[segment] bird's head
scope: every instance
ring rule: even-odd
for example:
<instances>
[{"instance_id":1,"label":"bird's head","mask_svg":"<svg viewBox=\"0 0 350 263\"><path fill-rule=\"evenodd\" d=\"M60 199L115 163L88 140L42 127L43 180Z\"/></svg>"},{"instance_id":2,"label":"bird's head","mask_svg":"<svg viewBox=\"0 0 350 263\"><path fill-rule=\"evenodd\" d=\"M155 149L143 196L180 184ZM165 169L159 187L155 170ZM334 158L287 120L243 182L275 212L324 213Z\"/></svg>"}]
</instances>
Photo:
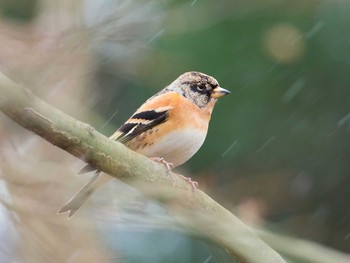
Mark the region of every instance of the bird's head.
<instances>
[{"instance_id":1,"label":"bird's head","mask_svg":"<svg viewBox=\"0 0 350 263\"><path fill-rule=\"evenodd\" d=\"M227 90L220 87L216 79L208 75L199 72L191 71L192 72L187 72L178 77L173 83L168 86L168 90L174 91L180 94L193 102L200 108L207 107L208 103L213 102L215 103L217 99L223 96L230 94L231 92Z\"/></svg>"}]
</instances>

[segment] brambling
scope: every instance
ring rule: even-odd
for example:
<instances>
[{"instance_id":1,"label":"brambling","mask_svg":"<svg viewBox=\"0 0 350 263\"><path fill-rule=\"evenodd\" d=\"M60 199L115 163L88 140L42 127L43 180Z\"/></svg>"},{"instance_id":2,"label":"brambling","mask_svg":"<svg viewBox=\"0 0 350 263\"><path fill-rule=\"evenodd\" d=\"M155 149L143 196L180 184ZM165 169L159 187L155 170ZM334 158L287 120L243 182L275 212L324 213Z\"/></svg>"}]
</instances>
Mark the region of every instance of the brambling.
<instances>
[{"instance_id":1,"label":"brambling","mask_svg":"<svg viewBox=\"0 0 350 263\"><path fill-rule=\"evenodd\" d=\"M124 144L129 148L153 160L164 163L169 170L186 162L197 152L204 142L212 112L217 99L230 93L231 92L220 87L216 79L200 72L188 72L183 74L168 86L150 98L109 138ZM102 174L94 167L88 164L80 170L78 174L96 171L92 179L71 198L57 213L69 212L69 217L73 216L90 195L100 186L115 178L103 173ZM188 178L186 178L195 188L197 183Z\"/></svg>"}]
</instances>

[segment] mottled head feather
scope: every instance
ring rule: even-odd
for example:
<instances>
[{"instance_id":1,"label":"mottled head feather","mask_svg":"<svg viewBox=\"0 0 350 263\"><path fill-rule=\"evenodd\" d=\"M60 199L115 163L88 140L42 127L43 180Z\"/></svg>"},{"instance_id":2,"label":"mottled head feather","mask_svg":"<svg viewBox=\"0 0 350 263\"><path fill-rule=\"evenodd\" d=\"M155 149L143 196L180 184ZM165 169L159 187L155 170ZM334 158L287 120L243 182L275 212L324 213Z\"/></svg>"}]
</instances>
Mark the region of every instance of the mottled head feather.
<instances>
[{"instance_id":1,"label":"mottled head feather","mask_svg":"<svg viewBox=\"0 0 350 263\"><path fill-rule=\"evenodd\" d=\"M215 98L211 98L211 94L214 88L218 87L219 85L216 79L210 76L203 73L193 71L191 72L187 72L178 77L177 79L164 89L156 95L172 91L180 94L194 103L201 108L205 107L211 100L216 100Z\"/></svg>"}]
</instances>

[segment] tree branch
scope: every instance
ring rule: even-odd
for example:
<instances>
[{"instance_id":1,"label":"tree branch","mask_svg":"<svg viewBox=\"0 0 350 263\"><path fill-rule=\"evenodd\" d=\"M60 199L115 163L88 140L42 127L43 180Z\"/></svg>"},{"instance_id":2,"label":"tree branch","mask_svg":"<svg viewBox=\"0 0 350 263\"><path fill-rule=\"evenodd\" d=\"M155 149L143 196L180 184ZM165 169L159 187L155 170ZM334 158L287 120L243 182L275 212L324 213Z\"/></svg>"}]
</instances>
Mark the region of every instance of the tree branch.
<instances>
[{"instance_id":1,"label":"tree branch","mask_svg":"<svg viewBox=\"0 0 350 263\"><path fill-rule=\"evenodd\" d=\"M76 120L51 106L33 95L29 90L18 85L0 73L0 110L9 117L22 126L34 132L53 144L79 158L91 164L97 168L115 177L128 183L133 181L144 182L143 186L137 188L145 194L162 200L186 229L207 237L223 246L235 257L241 262L254 263L280 263L285 262L280 255L264 243L254 232L231 213L200 190L193 192L190 185L172 173L168 173L163 165L154 162L145 157L130 150L121 143L113 142L98 132L89 125ZM168 190L159 194L144 185L157 184L168 186ZM169 204L175 199L182 201L177 203L182 205L182 209L172 209ZM164 200L164 193L174 193L169 195ZM152 187L153 190L158 188Z\"/></svg>"},{"instance_id":2,"label":"tree branch","mask_svg":"<svg viewBox=\"0 0 350 263\"><path fill-rule=\"evenodd\" d=\"M267 231L256 229L255 232L264 240L269 244L270 244L278 251L289 258L297 262L312 263L329 263L333 262L340 263L346 263L350 262L350 255L322 245L314 242L292 237L285 236L280 234L275 234Z\"/></svg>"}]
</instances>

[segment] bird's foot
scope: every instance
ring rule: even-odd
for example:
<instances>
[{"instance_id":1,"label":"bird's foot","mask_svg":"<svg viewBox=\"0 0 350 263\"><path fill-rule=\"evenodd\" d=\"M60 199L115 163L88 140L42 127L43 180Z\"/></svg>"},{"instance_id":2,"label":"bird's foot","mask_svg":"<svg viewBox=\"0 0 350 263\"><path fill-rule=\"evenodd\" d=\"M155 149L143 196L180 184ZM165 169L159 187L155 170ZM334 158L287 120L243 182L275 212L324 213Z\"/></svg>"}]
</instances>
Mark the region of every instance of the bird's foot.
<instances>
[{"instance_id":1,"label":"bird's foot","mask_svg":"<svg viewBox=\"0 0 350 263\"><path fill-rule=\"evenodd\" d=\"M161 163L165 165L168 172L173 168L174 168L174 164L170 162L165 161L164 158L158 157L151 157L153 158L148 158L150 159L156 162L157 162Z\"/></svg>"},{"instance_id":2,"label":"bird's foot","mask_svg":"<svg viewBox=\"0 0 350 263\"><path fill-rule=\"evenodd\" d=\"M194 181L192 181L192 179L188 177L182 176L184 175L177 174L177 175L191 185L193 192L196 190L197 190L198 186L198 182Z\"/></svg>"}]
</instances>

